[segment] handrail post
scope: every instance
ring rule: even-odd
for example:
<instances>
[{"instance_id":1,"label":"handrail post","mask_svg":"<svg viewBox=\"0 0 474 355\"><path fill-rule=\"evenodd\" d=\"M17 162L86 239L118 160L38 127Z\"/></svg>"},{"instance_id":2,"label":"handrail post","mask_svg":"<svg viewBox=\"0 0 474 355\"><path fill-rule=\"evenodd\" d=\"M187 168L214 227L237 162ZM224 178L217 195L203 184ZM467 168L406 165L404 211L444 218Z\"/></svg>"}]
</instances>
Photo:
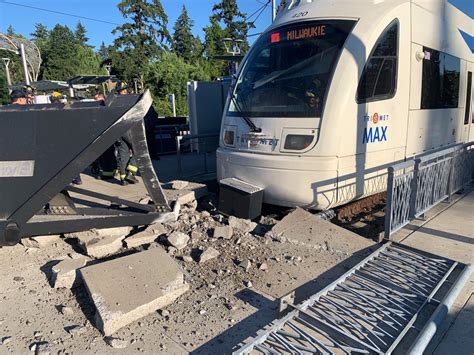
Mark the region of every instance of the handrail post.
<instances>
[{"instance_id":1,"label":"handrail post","mask_svg":"<svg viewBox=\"0 0 474 355\"><path fill-rule=\"evenodd\" d=\"M387 186L387 199L385 211L384 234L384 240L391 240L391 226L392 218L393 198L394 178L394 174L395 170L392 166L388 167Z\"/></svg>"},{"instance_id":2,"label":"handrail post","mask_svg":"<svg viewBox=\"0 0 474 355\"><path fill-rule=\"evenodd\" d=\"M413 178L411 184L410 202L410 206L409 219L413 219L417 213L416 209L417 207L417 199L419 183L419 170L421 161L418 157L418 159L415 159L415 164L413 168Z\"/></svg>"}]
</instances>

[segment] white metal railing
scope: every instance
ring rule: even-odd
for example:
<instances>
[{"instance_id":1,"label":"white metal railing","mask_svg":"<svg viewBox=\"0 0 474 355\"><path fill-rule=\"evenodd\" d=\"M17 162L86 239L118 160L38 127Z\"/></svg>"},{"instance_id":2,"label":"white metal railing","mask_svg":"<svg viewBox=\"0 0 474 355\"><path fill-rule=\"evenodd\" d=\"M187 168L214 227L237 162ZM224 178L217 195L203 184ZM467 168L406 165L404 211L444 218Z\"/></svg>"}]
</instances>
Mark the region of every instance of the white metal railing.
<instances>
[{"instance_id":1,"label":"white metal railing","mask_svg":"<svg viewBox=\"0 0 474 355\"><path fill-rule=\"evenodd\" d=\"M385 219L385 239L390 239L391 235L406 225L413 219L422 215L428 210L440 202L449 198L468 184L473 180L474 166L474 142L460 145L395 165L388 168L387 201Z\"/></svg>"}]
</instances>

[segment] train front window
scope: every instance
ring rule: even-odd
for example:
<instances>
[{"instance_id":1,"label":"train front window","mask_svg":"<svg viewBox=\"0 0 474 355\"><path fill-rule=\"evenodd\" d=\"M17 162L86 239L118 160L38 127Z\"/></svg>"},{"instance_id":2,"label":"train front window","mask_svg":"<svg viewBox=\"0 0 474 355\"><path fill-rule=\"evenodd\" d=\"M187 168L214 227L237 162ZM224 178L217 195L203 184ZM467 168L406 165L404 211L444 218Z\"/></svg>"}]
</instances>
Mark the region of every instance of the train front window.
<instances>
[{"instance_id":1,"label":"train front window","mask_svg":"<svg viewBox=\"0 0 474 355\"><path fill-rule=\"evenodd\" d=\"M296 25L285 26L262 35L252 49L240 73L235 86L229 110L230 115L244 115L248 117L319 117L324 106L324 102L335 65L345 41L356 22L345 20L306 22Z\"/></svg>"}]
</instances>

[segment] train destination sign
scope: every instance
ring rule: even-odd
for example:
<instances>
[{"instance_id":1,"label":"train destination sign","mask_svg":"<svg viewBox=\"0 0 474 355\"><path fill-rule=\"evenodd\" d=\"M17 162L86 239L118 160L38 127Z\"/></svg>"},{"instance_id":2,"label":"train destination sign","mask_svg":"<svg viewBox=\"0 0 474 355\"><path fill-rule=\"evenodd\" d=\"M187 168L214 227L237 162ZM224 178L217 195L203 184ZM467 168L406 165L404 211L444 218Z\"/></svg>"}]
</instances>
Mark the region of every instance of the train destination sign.
<instances>
[{"instance_id":1,"label":"train destination sign","mask_svg":"<svg viewBox=\"0 0 474 355\"><path fill-rule=\"evenodd\" d=\"M326 25L319 25L317 26L310 26L292 30L287 31L287 40L298 40L314 38L318 37L322 37L326 35Z\"/></svg>"}]
</instances>

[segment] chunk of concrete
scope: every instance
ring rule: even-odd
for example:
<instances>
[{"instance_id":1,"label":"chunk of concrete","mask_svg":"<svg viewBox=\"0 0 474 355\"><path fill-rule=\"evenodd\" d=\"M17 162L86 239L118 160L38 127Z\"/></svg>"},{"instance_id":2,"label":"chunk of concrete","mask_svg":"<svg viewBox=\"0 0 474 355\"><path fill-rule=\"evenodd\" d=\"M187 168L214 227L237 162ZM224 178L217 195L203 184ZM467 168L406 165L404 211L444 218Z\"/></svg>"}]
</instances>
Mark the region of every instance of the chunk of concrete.
<instances>
[{"instance_id":1,"label":"chunk of concrete","mask_svg":"<svg viewBox=\"0 0 474 355\"><path fill-rule=\"evenodd\" d=\"M233 236L233 228L230 226L219 226L221 227L216 227L213 234L214 238L216 238L231 239Z\"/></svg>"},{"instance_id":2,"label":"chunk of concrete","mask_svg":"<svg viewBox=\"0 0 474 355\"><path fill-rule=\"evenodd\" d=\"M97 309L95 320L96 326L106 335L110 335L119 329L153 312L170 304L189 289L189 285L184 282L184 276L177 263L160 248L154 249L130 255L80 269L80 272L89 294Z\"/></svg>"},{"instance_id":3,"label":"chunk of concrete","mask_svg":"<svg viewBox=\"0 0 474 355\"><path fill-rule=\"evenodd\" d=\"M77 286L81 283L81 280L78 272L80 268L84 267L89 259L84 257L79 258L71 259L66 259L62 260L57 264L52 267L52 277L51 281L54 288L68 288L70 289Z\"/></svg>"},{"instance_id":4,"label":"chunk of concrete","mask_svg":"<svg viewBox=\"0 0 474 355\"><path fill-rule=\"evenodd\" d=\"M124 240L127 248L132 248L140 246L145 244L149 244L155 241L159 236L167 233L166 229L164 228L162 224L158 223L149 226L144 230L138 233L128 237Z\"/></svg>"},{"instance_id":5,"label":"chunk of concrete","mask_svg":"<svg viewBox=\"0 0 474 355\"><path fill-rule=\"evenodd\" d=\"M179 250L184 249L189 241L190 237L187 235L183 233L179 232L172 232L167 238L168 242L174 247Z\"/></svg>"},{"instance_id":6,"label":"chunk of concrete","mask_svg":"<svg viewBox=\"0 0 474 355\"><path fill-rule=\"evenodd\" d=\"M210 260L215 258L219 256L220 254L220 252L212 247L210 247L208 248L202 252L199 258L199 263L203 263Z\"/></svg>"},{"instance_id":7,"label":"chunk of concrete","mask_svg":"<svg viewBox=\"0 0 474 355\"><path fill-rule=\"evenodd\" d=\"M84 251L88 255L95 258L101 258L106 256L111 255L119 251L123 247L122 242L126 235L102 236L95 230L85 232L75 233L75 236L78 240L80 246Z\"/></svg>"},{"instance_id":8,"label":"chunk of concrete","mask_svg":"<svg viewBox=\"0 0 474 355\"><path fill-rule=\"evenodd\" d=\"M243 233L248 233L252 232L256 229L257 225L257 223L250 221L252 220L238 218L233 216L230 216L228 221L229 225L230 226L235 230L237 230Z\"/></svg>"},{"instance_id":9,"label":"chunk of concrete","mask_svg":"<svg viewBox=\"0 0 474 355\"><path fill-rule=\"evenodd\" d=\"M347 255L374 245L374 242L336 225L328 221L322 219L298 207L295 211L286 216L272 228L273 237L281 241L314 249L328 251L332 253L341 253Z\"/></svg>"},{"instance_id":10,"label":"chunk of concrete","mask_svg":"<svg viewBox=\"0 0 474 355\"><path fill-rule=\"evenodd\" d=\"M131 232L133 228L128 226L127 226L122 227L109 228L101 229L93 229L93 231L95 231L97 235L103 237L122 236L126 236Z\"/></svg>"},{"instance_id":11,"label":"chunk of concrete","mask_svg":"<svg viewBox=\"0 0 474 355\"><path fill-rule=\"evenodd\" d=\"M182 190L186 188L189 184L189 182L187 181L177 180L173 180L175 181L171 181L171 188L175 190Z\"/></svg>"},{"instance_id":12,"label":"chunk of concrete","mask_svg":"<svg viewBox=\"0 0 474 355\"><path fill-rule=\"evenodd\" d=\"M45 235L43 236L38 236L27 238L25 238L21 240L21 244L28 248L42 248L47 247L51 245L60 241L61 240L60 235Z\"/></svg>"},{"instance_id":13,"label":"chunk of concrete","mask_svg":"<svg viewBox=\"0 0 474 355\"><path fill-rule=\"evenodd\" d=\"M203 197L209 194L208 187L204 184L196 183L192 182L188 182L186 188L181 190L177 190L173 189L172 183L166 184L164 186L164 192L168 200L175 201L183 205L190 203Z\"/></svg>"}]
</instances>

